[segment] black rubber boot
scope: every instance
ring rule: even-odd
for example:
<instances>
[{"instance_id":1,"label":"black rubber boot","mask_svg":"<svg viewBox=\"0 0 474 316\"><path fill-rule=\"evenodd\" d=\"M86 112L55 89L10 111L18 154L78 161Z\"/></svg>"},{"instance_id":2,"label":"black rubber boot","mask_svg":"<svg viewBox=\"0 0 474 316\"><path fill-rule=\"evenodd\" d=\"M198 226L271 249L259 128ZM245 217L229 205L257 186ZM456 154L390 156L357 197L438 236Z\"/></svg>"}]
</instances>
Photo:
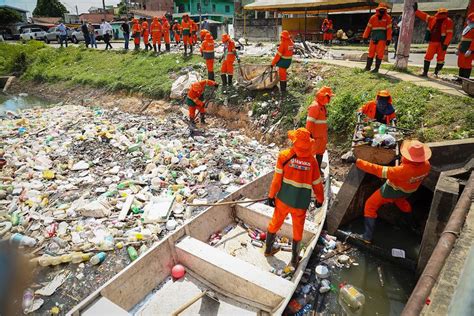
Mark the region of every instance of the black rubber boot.
<instances>
[{"instance_id":1,"label":"black rubber boot","mask_svg":"<svg viewBox=\"0 0 474 316\"><path fill-rule=\"evenodd\" d=\"M298 265L299 261L299 241L294 241L293 239L292 246L292 252L291 265L296 269Z\"/></svg>"},{"instance_id":2,"label":"black rubber boot","mask_svg":"<svg viewBox=\"0 0 474 316\"><path fill-rule=\"evenodd\" d=\"M135 44L134 49L136 51L140 50L139 49L139 45Z\"/></svg>"},{"instance_id":3,"label":"black rubber boot","mask_svg":"<svg viewBox=\"0 0 474 316\"><path fill-rule=\"evenodd\" d=\"M158 44L158 52L161 52L161 44Z\"/></svg>"},{"instance_id":4,"label":"black rubber boot","mask_svg":"<svg viewBox=\"0 0 474 316\"><path fill-rule=\"evenodd\" d=\"M465 69L465 78L469 78L468 79L470 78L472 69Z\"/></svg>"},{"instance_id":5,"label":"black rubber boot","mask_svg":"<svg viewBox=\"0 0 474 316\"><path fill-rule=\"evenodd\" d=\"M440 70L441 71L444 65L444 63L437 63L435 69L434 73L437 77Z\"/></svg>"},{"instance_id":6,"label":"black rubber boot","mask_svg":"<svg viewBox=\"0 0 474 316\"><path fill-rule=\"evenodd\" d=\"M380 59L376 58L375 63L375 67L372 71L372 73L378 73L382 62L382 59Z\"/></svg>"},{"instance_id":7,"label":"black rubber boot","mask_svg":"<svg viewBox=\"0 0 474 316\"><path fill-rule=\"evenodd\" d=\"M368 57L367 59L366 66L364 70L366 71L370 71L371 68L373 63L374 58L370 58Z\"/></svg>"},{"instance_id":8,"label":"black rubber boot","mask_svg":"<svg viewBox=\"0 0 474 316\"><path fill-rule=\"evenodd\" d=\"M184 56L188 55L187 54L187 45L184 45Z\"/></svg>"},{"instance_id":9,"label":"black rubber boot","mask_svg":"<svg viewBox=\"0 0 474 316\"><path fill-rule=\"evenodd\" d=\"M424 63L423 72L421 75L422 77L426 77L428 76L428 72L430 67L430 61L426 61L425 59Z\"/></svg>"},{"instance_id":10,"label":"black rubber boot","mask_svg":"<svg viewBox=\"0 0 474 316\"><path fill-rule=\"evenodd\" d=\"M157 47L155 43L153 46L153 47L155 54L157 51Z\"/></svg>"},{"instance_id":11,"label":"black rubber boot","mask_svg":"<svg viewBox=\"0 0 474 316\"><path fill-rule=\"evenodd\" d=\"M206 114L202 113L200 115L200 122L203 124L207 123L205 121L205 115Z\"/></svg>"},{"instance_id":12,"label":"black rubber boot","mask_svg":"<svg viewBox=\"0 0 474 316\"><path fill-rule=\"evenodd\" d=\"M194 54L193 53L193 45L190 45L190 55Z\"/></svg>"},{"instance_id":13,"label":"black rubber boot","mask_svg":"<svg viewBox=\"0 0 474 316\"><path fill-rule=\"evenodd\" d=\"M286 93L287 89L287 82L285 81L280 81L280 91L282 94Z\"/></svg>"},{"instance_id":14,"label":"black rubber boot","mask_svg":"<svg viewBox=\"0 0 474 316\"><path fill-rule=\"evenodd\" d=\"M214 73L215 72L208 72L208 79L214 81L215 78Z\"/></svg>"},{"instance_id":15,"label":"black rubber boot","mask_svg":"<svg viewBox=\"0 0 474 316\"><path fill-rule=\"evenodd\" d=\"M231 75L226 76L228 77L227 84L230 86L232 86L233 76Z\"/></svg>"},{"instance_id":16,"label":"black rubber boot","mask_svg":"<svg viewBox=\"0 0 474 316\"><path fill-rule=\"evenodd\" d=\"M165 44L166 50L168 52L170 52L170 44Z\"/></svg>"},{"instance_id":17,"label":"black rubber boot","mask_svg":"<svg viewBox=\"0 0 474 316\"><path fill-rule=\"evenodd\" d=\"M221 74L222 85L223 87L227 85L227 75L225 74Z\"/></svg>"},{"instance_id":18,"label":"black rubber boot","mask_svg":"<svg viewBox=\"0 0 474 316\"><path fill-rule=\"evenodd\" d=\"M364 231L363 238L365 242L370 243L371 243L373 237L373 233L375 228L376 220L375 218L364 217Z\"/></svg>"},{"instance_id":19,"label":"black rubber boot","mask_svg":"<svg viewBox=\"0 0 474 316\"><path fill-rule=\"evenodd\" d=\"M274 241L276 236L276 234L267 232L266 236L265 249L264 255L267 257L272 256L278 252L280 250L277 248L273 248Z\"/></svg>"}]
</instances>

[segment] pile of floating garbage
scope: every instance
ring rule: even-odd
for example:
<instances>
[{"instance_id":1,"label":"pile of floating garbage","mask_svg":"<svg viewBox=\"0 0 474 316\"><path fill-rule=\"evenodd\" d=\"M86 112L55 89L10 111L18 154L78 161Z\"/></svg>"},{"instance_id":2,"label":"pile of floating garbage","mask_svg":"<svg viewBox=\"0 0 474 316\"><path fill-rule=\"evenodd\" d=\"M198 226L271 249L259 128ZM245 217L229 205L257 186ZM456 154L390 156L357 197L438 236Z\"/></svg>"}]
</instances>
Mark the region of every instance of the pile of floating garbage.
<instances>
[{"instance_id":1,"label":"pile of floating garbage","mask_svg":"<svg viewBox=\"0 0 474 316\"><path fill-rule=\"evenodd\" d=\"M186 220L205 208L191 208L187 203L213 202L273 169L278 150L276 146L265 146L239 133L218 128L208 128L200 135L190 139L188 127L179 115L169 115L165 118L141 116L122 112L117 109L95 109L71 105L59 105L51 108L35 108L27 110L18 115L11 114L0 122L0 149L6 162L0 174L0 238L16 247L24 248L38 273L23 299L23 309L25 313L53 308L67 311L75 304L147 250L155 242L163 238Z\"/></svg>"}]
</instances>

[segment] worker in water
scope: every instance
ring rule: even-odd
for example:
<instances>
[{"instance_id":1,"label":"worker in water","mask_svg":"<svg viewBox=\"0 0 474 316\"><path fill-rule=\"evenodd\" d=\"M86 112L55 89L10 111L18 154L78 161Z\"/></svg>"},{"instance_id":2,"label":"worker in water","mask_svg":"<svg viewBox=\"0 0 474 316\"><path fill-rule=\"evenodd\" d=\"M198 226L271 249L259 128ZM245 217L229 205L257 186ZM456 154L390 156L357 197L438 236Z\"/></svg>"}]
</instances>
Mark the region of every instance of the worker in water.
<instances>
[{"instance_id":1,"label":"worker in water","mask_svg":"<svg viewBox=\"0 0 474 316\"><path fill-rule=\"evenodd\" d=\"M214 40L211 34L209 33L208 32L205 39L202 43L200 49L201 54L205 60L208 73L208 79L210 80L214 80L214 63L215 55L214 51L215 45Z\"/></svg>"},{"instance_id":2,"label":"worker in water","mask_svg":"<svg viewBox=\"0 0 474 316\"><path fill-rule=\"evenodd\" d=\"M459 77L466 78L470 78L471 73L472 69L472 65L474 48L474 12L469 14L466 27L463 29L461 41L458 46L457 53L458 57Z\"/></svg>"},{"instance_id":3,"label":"worker in water","mask_svg":"<svg viewBox=\"0 0 474 316\"><path fill-rule=\"evenodd\" d=\"M388 90L382 90L378 92L375 100L372 100L363 105L358 111L359 118L365 115L367 119L372 120L388 125L396 125L396 116L394 106L393 108L392 98Z\"/></svg>"},{"instance_id":4,"label":"worker in water","mask_svg":"<svg viewBox=\"0 0 474 316\"><path fill-rule=\"evenodd\" d=\"M158 47L158 51L161 52L161 44L162 30L162 26L160 22L158 17L154 17L150 28L152 37L153 45L154 52L157 52L157 45Z\"/></svg>"},{"instance_id":5,"label":"worker in water","mask_svg":"<svg viewBox=\"0 0 474 316\"><path fill-rule=\"evenodd\" d=\"M224 52L222 58L223 60L221 68L221 74L223 89L225 85L232 86L233 75L234 71L234 64L236 57L238 61L240 61L237 54L235 43L228 34L222 34L222 42L224 46Z\"/></svg>"},{"instance_id":6,"label":"worker in water","mask_svg":"<svg viewBox=\"0 0 474 316\"><path fill-rule=\"evenodd\" d=\"M365 229L362 239L367 242L372 241L378 209L385 204L394 203L402 212L405 216L409 217L408 221L413 223L412 214L412 208L407 198L418 189L424 178L428 176L431 166L428 160L431 156L431 151L428 146L416 140L407 140L402 143L401 150L402 159L400 165L395 167L382 166L359 159L356 160L356 165L359 169L383 179L387 179L385 183L375 192L370 197L365 203L364 212L364 225Z\"/></svg>"},{"instance_id":7,"label":"worker in water","mask_svg":"<svg viewBox=\"0 0 474 316\"><path fill-rule=\"evenodd\" d=\"M200 32L200 39L202 43L205 39L206 34L207 34L210 32L206 29L201 29Z\"/></svg>"},{"instance_id":8,"label":"worker in water","mask_svg":"<svg viewBox=\"0 0 474 316\"><path fill-rule=\"evenodd\" d=\"M201 119L201 123L205 124L205 105L203 101L203 95L206 86L214 86L217 90L218 84L211 80L201 80L203 81L196 82L192 84L187 95L186 102L188 106L189 110L189 119L192 125L195 123L196 107L199 112Z\"/></svg>"},{"instance_id":9,"label":"worker in water","mask_svg":"<svg viewBox=\"0 0 474 316\"><path fill-rule=\"evenodd\" d=\"M425 55L423 71L421 76L427 77L431 61L436 53L437 56L437 62L434 73L437 76L439 72L444 66L445 58L448 47L453 37L453 21L448 16L448 10L440 7L434 17L418 9L418 4L416 1L413 6L416 16L427 23L427 28L425 36L425 41L428 41L428 47Z\"/></svg>"},{"instance_id":10,"label":"worker in water","mask_svg":"<svg viewBox=\"0 0 474 316\"><path fill-rule=\"evenodd\" d=\"M268 231L266 239L265 255L266 257L274 255L279 249L273 247L276 234L282 225L288 214L290 213L292 217L293 231L292 254L291 265L296 268L299 260L299 245L302 238L307 209L311 203L312 190L316 197L316 204L318 208L324 203L324 192L318 164L314 157L314 152L315 140L311 138L310 132L305 128L301 128L288 132L288 137L292 144L291 148L281 151L278 157L272 182L268 198L268 204L275 208L272 218L268 226Z\"/></svg>"},{"instance_id":11,"label":"worker in water","mask_svg":"<svg viewBox=\"0 0 474 316\"><path fill-rule=\"evenodd\" d=\"M177 22L179 21L175 20L174 21L172 28L174 36L175 44L178 45L179 45L181 38L181 25Z\"/></svg>"},{"instance_id":12,"label":"worker in water","mask_svg":"<svg viewBox=\"0 0 474 316\"><path fill-rule=\"evenodd\" d=\"M164 15L162 18L162 33L163 39L165 43L166 51L170 52L170 25L166 17Z\"/></svg>"},{"instance_id":13,"label":"worker in water","mask_svg":"<svg viewBox=\"0 0 474 316\"><path fill-rule=\"evenodd\" d=\"M191 45L193 45L197 44L197 36L198 26L196 22L192 19L190 19L191 25Z\"/></svg>"},{"instance_id":14,"label":"worker in water","mask_svg":"<svg viewBox=\"0 0 474 316\"><path fill-rule=\"evenodd\" d=\"M150 33L149 31L149 27L148 23L146 19L144 19L144 21L142 23L142 35L145 47L145 50L151 50L152 48L151 44L149 42Z\"/></svg>"},{"instance_id":15,"label":"worker in water","mask_svg":"<svg viewBox=\"0 0 474 316\"><path fill-rule=\"evenodd\" d=\"M294 44L292 40L288 31L282 31L280 36L281 40L277 53L273 59L271 65L273 67L277 66L280 79L280 89L281 93L285 93L287 89L287 69L290 67L294 50Z\"/></svg>"},{"instance_id":16,"label":"worker in water","mask_svg":"<svg viewBox=\"0 0 474 316\"><path fill-rule=\"evenodd\" d=\"M326 19L323 20L322 26L321 28L323 32L323 38L324 44L328 45L328 44L332 43L333 35L333 25L332 20L326 18Z\"/></svg>"},{"instance_id":17,"label":"worker in water","mask_svg":"<svg viewBox=\"0 0 474 316\"><path fill-rule=\"evenodd\" d=\"M134 42L135 50L139 50L140 46L140 40L142 29L138 19L135 18L131 21L133 22L132 29L132 35L134 39Z\"/></svg>"},{"instance_id":18,"label":"worker in water","mask_svg":"<svg viewBox=\"0 0 474 316\"><path fill-rule=\"evenodd\" d=\"M370 39L369 49L368 53L367 62L365 69L368 72L371 68L375 57L376 58L375 67L372 71L376 73L379 71L384 55L386 46L389 46L392 38L392 22L391 18L387 13L387 9L386 5L381 3L376 9L376 14L372 15L363 34L363 39Z\"/></svg>"},{"instance_id":19,"label":"worker in water","mask_svg":"<svg viewBox=\"0 0 474 316\"><path fill-rule=\"evenodd\" d=\"M184 14L182 20L181 25L183 38L184 48L184 56L186 56L188 47L190 48L190 54L194 53L193 52L193 47L191 41L191 21L188 15Z\"/></svg>"},{"instance_id":20,"label":"worker in water","mask_svg":"<svg viewBox=\"0 0 474 316\"><path fill-rule=\"evenodd\" d=\"M335 96L331 88L326 86L324 86L317 91L314 100L308 109L308 114L306 122L306 129L311 132L311 136L315 141L316 146L315 149L316 160L318 161L318 165L321 166L323 155L326 150L328 140L327 123L327 111L326 106L330 101L333 96Z\"/></svg>"}]
</instances>

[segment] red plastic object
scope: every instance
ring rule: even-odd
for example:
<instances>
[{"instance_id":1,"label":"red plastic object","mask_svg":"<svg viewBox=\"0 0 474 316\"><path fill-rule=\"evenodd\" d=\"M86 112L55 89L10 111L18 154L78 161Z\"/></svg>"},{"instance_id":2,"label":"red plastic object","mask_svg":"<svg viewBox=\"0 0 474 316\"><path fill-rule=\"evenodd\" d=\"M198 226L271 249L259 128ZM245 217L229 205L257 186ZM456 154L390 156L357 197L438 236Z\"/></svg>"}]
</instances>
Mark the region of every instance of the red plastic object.
<instances>
[{"instance_id":1,"label":"red plastic object","mask_svg":"<svg viewBox=\"0 0 474 316\"><path fill-rule=\"evenodd\" d=\"M266 241L266 234L267 233L264 232L260 233L260 240L264 241L265 239Z\"/></svg>"},{"instance_id":2,"label":"red plastic object","mask_svg":"<svg viewBox=\"0 0 474 316\"><path fill-rule=\"evenodd\" d=\"M183 265L177 264L172 268L172 272L171 272L173 279L177 280L181 278L185 275L185 269Z\"/></svg>"}]
</instances>

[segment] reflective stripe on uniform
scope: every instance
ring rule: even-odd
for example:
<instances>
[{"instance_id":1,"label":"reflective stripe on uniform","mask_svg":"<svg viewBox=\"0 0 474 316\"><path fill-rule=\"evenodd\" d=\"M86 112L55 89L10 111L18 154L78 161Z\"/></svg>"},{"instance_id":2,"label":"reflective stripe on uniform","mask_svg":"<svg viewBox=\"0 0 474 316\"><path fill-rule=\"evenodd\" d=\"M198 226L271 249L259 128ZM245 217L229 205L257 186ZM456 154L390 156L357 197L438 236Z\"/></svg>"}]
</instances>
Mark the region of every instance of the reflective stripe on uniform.
<instances>
[{"instance_id":1,"label":"reflective stripe on uniform","mask_svg":"<svg viewBox=\"0 0 474 316\"><path fill-rule=\"evenodd\" d=\"M389 167L384 166L382 169L382 178L385 178L383 179L387 178L388 168Z\"/></svg>"},{"instance_id":2,"label":"reflective stripe on uniform","mask_svg":"<svg viewBox=\"0 0 474 316\"><path fill-rule=\"evenodd\" d=\"M401 191L405 193L412 193L416 191L417 191L417 189L409 190L401 188L396 186L391 182L389 181L391 180L387 180L386 183L389 186L395 190Z\"/></svg>"},{"instance_id":3,"label":"reflective stripe on uniform","mask_svg":"<svg viewBox=\"0 0 474 316\"><path fill-rule=\"evenodd\" d=\"M461 41L468 42L470 42L474 39L470 38L463 37L462 36Z\"/></svg>"},{"instance_id":4,"label":"reflective stripe on uniform","mask_svg":"<svg viewBox=\"0 0 474 316\"><path fill-rule=\"evenodd\" d=\"M386 30L386 27L373 27L372 29L373 31L378 30Z\"/></svg>"},{"instance_id":5,"label":"reflective stripe on uniform","mask_svg":"<svg viewBox=\"0 0 474 316\"><path fill-rule=\"evenodd\" d=\"M308 184L304 183L300 183L286 178L283 178L282 182L283 182L292 186L298 188L312 189L312 186Z\"/></svg>"},{"instance_id":6,"label":"reflective stripe on uniform","mask_svg":"<svg viewBox=\"0 0 474 316\"><path fill-rule=\"evenodd\" d=\"M283 172L283 170L276 167L275 168L275 172L279 174L282 174Z\"/></svg>"},{"instance_id":7,"label":"reflective stripe on uniform","mask_svg":"<svg viewBox=\"0 0 474 316\"><path fill-rule=\"evenodd\" d=\"M307 120L307 121L312 122L316 124L326 124L327 122L327 120L318 120L312 117L309 117L308 115Z\"/></svg>"},{"instance_id":8,"label":"reflective stripe on uniform","mask_svg":"<svg viewBox=\"0 0 474 316\"><path fill-rule=\"evenodd\" d=\"M322 182L322 178L320 176L318 179L312 182L312 185L316 185L321 183Z\"/></svg>"}]
</instances>

